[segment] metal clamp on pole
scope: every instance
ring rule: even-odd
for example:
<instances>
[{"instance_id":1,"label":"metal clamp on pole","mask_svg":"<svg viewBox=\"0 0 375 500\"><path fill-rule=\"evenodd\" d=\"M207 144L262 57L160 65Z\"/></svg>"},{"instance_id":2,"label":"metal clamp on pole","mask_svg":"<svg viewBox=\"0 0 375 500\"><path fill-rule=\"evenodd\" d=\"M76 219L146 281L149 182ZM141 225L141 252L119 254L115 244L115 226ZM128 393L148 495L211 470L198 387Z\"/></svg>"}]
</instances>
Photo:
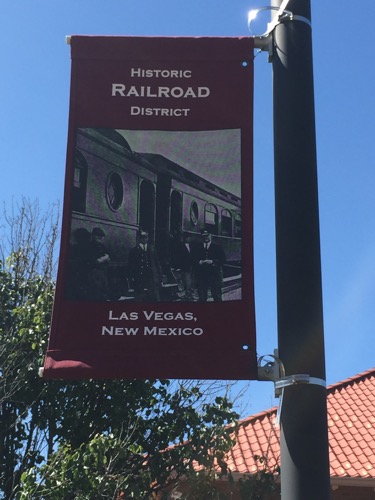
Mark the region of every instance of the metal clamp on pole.
<instances>
[{"instance_id":1,"label":"metal clamp on pole","mask_svg":"<svg viewBox=\"0 0 375 500\"><path fill-rule=\"evenodd\" d=\"M312 27L311 20L304 16L294 14L292 11L284 9L286 8L290 0L285 0L279 7L271 6L267 6L252 10L248 14L248 27L250 32L252 32L251 25L260 12L269 11L276 11L274 18L270 23L268 23L266 31L260 35L254 35L254 47L262 51L268 51L271 57L272 45L272 37L270 36L277 25L289 21L297 21L305 23L310 27Z\"/></svg>"},{"instance_id":2,"label":"metal clamp on pole","mask_svg":"<svg viewBox=\"0 0 375 500\"><path fill-rule=\"evenodd\" d=\"M277 349L274 355L267 355L261 356L258 360L258 381L270 381L274 382L275 393L275 397L280 398L278 410L277 412L276 423L279 424L280 420L284 392L285 388L303 384L309 384L321 386L326 388L326 381L316 377L311 377L307 374L298 374L286 376L284 365L277 355ZM267 358L272 358L272 361L268 361L264 364L261 363Z\"/></svg>"},{"instance_id":3,"label":"metal clamp on pole","mask_svg":"<svg viewBox=\"0 0 375 500\"><path fill-rule=\"evenodd\" d=\"M283 389L290 386L302 384L308 384L319 385L325 388L326 386L326 382L320 378L312 377L306 374L298 374L294 375L291 375L275 381L275 391L278 390Z\"/></svg>"},{"instance_id":4,"label":"metal clamp on pole","mask_svg":"<svg viewBox=\"0 0 375 500\"><path fill-rule=\"evenodd\" d=\"M297 374L284 377L275 382L275 396L280 397L279 404L276 417L276 424L279 425L280 423L281 413L282 409L284 392L285 388L292 386L309 384L321 386L326 388L326 381L322 379L310 376L306 374Z\"/></svg>"}]
</instances>

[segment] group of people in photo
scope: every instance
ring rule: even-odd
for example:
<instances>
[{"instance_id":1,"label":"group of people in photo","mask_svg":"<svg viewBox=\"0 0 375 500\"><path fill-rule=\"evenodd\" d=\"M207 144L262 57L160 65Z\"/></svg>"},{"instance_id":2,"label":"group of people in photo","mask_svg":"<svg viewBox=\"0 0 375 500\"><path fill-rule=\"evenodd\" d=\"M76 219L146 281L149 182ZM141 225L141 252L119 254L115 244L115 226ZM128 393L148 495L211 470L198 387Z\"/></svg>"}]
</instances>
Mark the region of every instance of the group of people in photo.
<instances>
[{"instance_id":1,"label":"group of people in photo","mask_svg":"<svg viewBox=\"0 0 375 500\"><path fill-rule=\"evenodd\" d=\"M66 295L67 299L97 301L122 300L120 289L126 288L127 297L137 302L157 302L165 300L163 291L171 285L169 276L173 277L174 283L178 288L177 300L205 302L211 300L218 302L222 301L223 277L223 267L226 261L225 252L220 245L212 241L212 234L207 230L203 230L198 238L187 232L183 232L181 236L171 240L169 251L168 262L161 262L154 244L150 240L150 234L145 230L140 229L135 246L129 250L125 275L112 275L111 254L105 242L106 236L102 228L96 227L90 232L83 228L76 229L74 233L75 242L69 249ZM120 284L126 280L126 287Z\"/></svg>"},{"instance_id":2,"label":"group of people in photo","mask_svg":"<svg viewBox=\"0 0 375 500\"><path fill-rule=\"evenodd\" d=\"M222 301L223 269L226 259L225 254L221 246L212 242L212 237L210 231L204 230L201 234L201 241L192 240L191 234L187 232L182 233L182 241L178 242L172 250L171 255L171 266L176 273L180 272L181 280L186 300L194 300L197 292L199 302L206 302L208 299L208 293L210 290L213 301L217 302Z\"/></svg>"},{"instance_id":3,"label":"group of people in photo","mask_svg":"<svg viewBox=\"0 0 375 500\"><path fill-rule=\"evenodd\" d=\"M84 228L79 228L74 231L74 238L75 242L70 246L68 258L68 268L66 278L65 294L67 298L75 300L91 300L96 301L109 300L110 296L109 269L111 260L109 251L105 243L105 233L100 227L96 227L90 232Z\"/></svg>"}]
</instances>

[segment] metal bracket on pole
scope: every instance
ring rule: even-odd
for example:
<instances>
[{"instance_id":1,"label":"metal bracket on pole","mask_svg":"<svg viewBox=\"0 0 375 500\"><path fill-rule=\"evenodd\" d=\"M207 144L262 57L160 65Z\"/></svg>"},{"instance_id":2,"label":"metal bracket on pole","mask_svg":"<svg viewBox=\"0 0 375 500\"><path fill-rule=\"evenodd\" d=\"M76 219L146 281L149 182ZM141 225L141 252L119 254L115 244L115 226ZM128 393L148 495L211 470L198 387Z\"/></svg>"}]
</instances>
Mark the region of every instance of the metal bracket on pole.
<instances>
[{"instance_id":1,"label":"metal bracket on pole","mask_svg":"<svg viewBox=\"0 0 375 500\"><path fill-rule=\"evenodd\" d=\"M285 373L285 369L283 363L277 356L278 352L275 348L274 355L264 355L258 358L258 381L270 381L274 382L275 390L275 397L279 397L283 389L290 386L302 384L308 384L319 385L326 388L326 381L319 378L313 377L307 374L298 374L286 376ZM272 361L268 361L262 365L262 363L265 358L272 358Z\"/></svg>"},{"instance_id":2,"label":"metal bracket on pole","mask_svg":"<svg viewBox=\"0 0 375 500\"><path fill-rule=\"evenodd\" d=\"M251 24L257 16L259 12L266 11L277 11L272 21L268 23L266 32L261 35L254 36L254 47L262 51L267 51L269 55L269 61L271 61L273 48L272 39L272 33L276 26L282 23L289 21L289 22L296 21L303 22L312 28L311 20L305 17L306 16L297 15L290 11L285 9L289 1L290 0L285 0L280 7L268 6L256 9L249 12L248 19L248 26L250 31Z\"/></svg>"},{"instance_id":3,"label":"metal bracket on pole","mask_svg":"<svg viewBox=\"0 0 375 500\"><path fill-rule=\"evenodd\" d=\"M255 36L253 37L254 41L254 47L262 51L266 51L270 53L272 49L272 39L269 34L267 35Z\"/></svg>"},{"instance_id":4,"label":"metal bracket on pole","mask_svg":"<svg viewBox=\"0 0 375 500\"><path fill-rule=\"evenodd\" d=\"M275 383L277 381L281 379L279 378L285 377L285 372L283 364L277 356L278 352L275 348L273 355L266 355L259 357L258 362L258 381L271 381ZM272 361L267 361L263 366L262 363L265 358L272 358Z\"/></svg>"},{"instance_id":5,"label":"metal bracket on pole","mask_svg":"<svg viewBox=\"0 0 375 500\"><path fill-rule=\"evenodd\" d=\"M279 424L281 414L284 390L288 387L304 384L317 385L326 388L326 381L322 379L311 376L307 374L298 374L286 376L284 365L277 355L278 351L276 349L274 355L267 355L261 356L258 360L258 381L274 381L275 397L280 398L278 410L277 412L276 423ZM262 361L269 356L274 361L268 361L262 366Z\"/></svg>"}]
</instances>

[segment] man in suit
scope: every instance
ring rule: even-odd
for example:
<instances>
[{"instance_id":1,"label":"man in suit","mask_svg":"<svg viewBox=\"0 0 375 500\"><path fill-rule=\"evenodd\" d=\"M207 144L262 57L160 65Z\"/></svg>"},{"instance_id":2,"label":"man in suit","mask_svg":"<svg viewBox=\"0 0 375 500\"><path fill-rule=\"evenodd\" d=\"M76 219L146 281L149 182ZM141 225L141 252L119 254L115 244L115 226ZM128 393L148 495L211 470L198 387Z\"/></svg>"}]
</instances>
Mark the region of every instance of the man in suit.
<instances>
[{"instance_id":1,"label":"man in suit","mask_svg":"<svg viewBox=\"0 0 375 500\"><path fill-rule=\"evenodd\" d=\"M108 271L110 263L110 258L108 250L104 242L106 236L103 230L98 227L92 229L91 240L87 248L88 277L87 296L88 300L109 300L110 291L109 286Z\"/></svg>"},{"instance_id":2,"label":"man in suit","mask_svg":"<svg viewBox=\"0 0 375 500\"><path fill-rule=\"evenodd\" d=\"M197 247L195 258L195 266L197 281L199 301L206 302L208 297L208 291L211 290L213 300L218 302L222 301L223 267L226 261L225 253L221 246L212 242L211 234L205 229L201 234L202 240Z\"/></svg>"},{"instance_id":3,"label":"man in suit","mask_svg":"<svg viewBox=\"0 0 375 500\"><path fill-rule=\"evenodd\" d=\"M193 268L194 261L193 248L191 242L191 235L187 232L183 232L182 241L180 241L174 246L171 258L171 263L173 268L181 273L181 280L184 293L184 299L188 301L194 300Z\"/></svg>"},{"instance_id":4,"label":"man in suit","mask_svg":"<svg viewBox=\"0 0 375 500\"><path fill-rule=\"evenodd\" d=\"M156 302L160 301L160 290L162 283L162 271L154 246L149 241L149 235L147 231L141 230L139 234L139 244L130 250L128 263L129 275L133 283L135 294L135 300L138 302Z\"/></svg>"}]
</instances>

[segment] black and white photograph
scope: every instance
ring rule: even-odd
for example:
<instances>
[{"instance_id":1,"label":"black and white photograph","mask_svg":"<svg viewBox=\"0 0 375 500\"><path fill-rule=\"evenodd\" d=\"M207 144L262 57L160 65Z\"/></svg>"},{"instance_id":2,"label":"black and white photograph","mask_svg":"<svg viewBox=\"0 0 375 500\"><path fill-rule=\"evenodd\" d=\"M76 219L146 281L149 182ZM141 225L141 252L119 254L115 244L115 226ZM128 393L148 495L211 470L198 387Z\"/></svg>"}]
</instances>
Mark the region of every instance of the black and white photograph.
<instances>
[{"instance_id":1,"label":"black and white photograph","mask_svg":"<svg viewBox=\"0 0 375 500\"><path fill-rule=\"evenodd\" d=\"M141 303L170 302L214 302L242 300L242 256L241 181L241 129L197 131L121 130L111 129L77 128L71 203L70 237L64 298L75 301L121 301Z\"/></svg>"}]
</instances>

